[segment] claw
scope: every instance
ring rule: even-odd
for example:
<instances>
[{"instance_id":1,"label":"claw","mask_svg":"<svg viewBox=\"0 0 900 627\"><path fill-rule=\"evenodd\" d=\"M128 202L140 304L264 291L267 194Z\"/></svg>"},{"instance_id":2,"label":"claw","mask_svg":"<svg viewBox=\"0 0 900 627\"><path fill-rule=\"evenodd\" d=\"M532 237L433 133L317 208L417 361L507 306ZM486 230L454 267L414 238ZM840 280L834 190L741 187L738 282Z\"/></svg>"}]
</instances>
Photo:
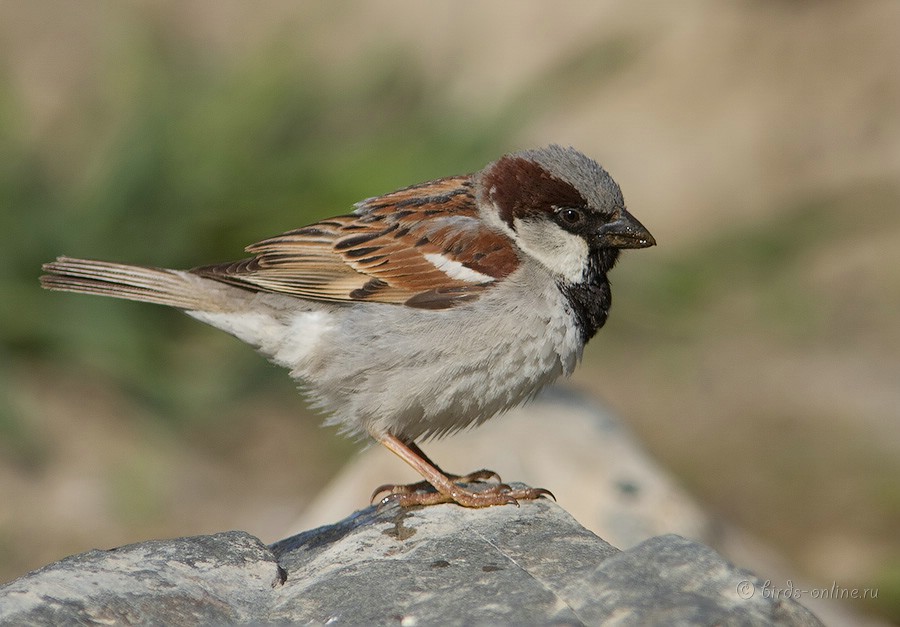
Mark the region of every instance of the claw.
<instances>
[{"instance_id":1,"label":"claw","mask_svg":"<svg viewBox=\"0 0 900 627\"><path fill-rule=\"evenodd\" d=\"M370 499L370 503L374 501L378 495L384 492L388 492L392 494L409 494L424 491L430 491L434 489L432 485L426 481L421 481L411 484L385 484L378 487L373 493Z\"/></svg>"},{"instance_id":2,"label":"claw","mask_svg":"<svg viewBox=\"0 0 900 627\"><path fill-rule=\"evenodd\" d=\"M548 496L557 502L557 500L554 494L550 491L546 489L542 488L529 488L520 491L529 493L529 498L532 499L542 498L540 497Z\"/></svg>"},{"instance_id":3,"label":"claw","mask_svg":"<svg viewBox=\"0 0 900 627\"><path fill-rule=\"evenodd\" d=\"M385 492L392 494L398 494L415 492L419 488L425 488L419 484L424 483L424 482L406 485L384 484L374 490L370 498L370 503L373 503L379 495Z\"/></svg>"}]
</instances>

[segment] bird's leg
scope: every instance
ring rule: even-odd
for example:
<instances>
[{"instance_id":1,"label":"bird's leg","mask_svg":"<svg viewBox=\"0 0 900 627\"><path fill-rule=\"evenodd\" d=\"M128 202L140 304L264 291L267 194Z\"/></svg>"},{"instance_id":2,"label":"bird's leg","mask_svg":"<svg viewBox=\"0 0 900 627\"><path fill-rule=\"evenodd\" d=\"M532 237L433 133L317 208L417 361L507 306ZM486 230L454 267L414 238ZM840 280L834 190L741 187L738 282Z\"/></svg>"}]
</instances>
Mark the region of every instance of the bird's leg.
<instances>
[{"instance_id":1,"label":"bird's leg","mask_svg":"<svg viewBox=\"0 0 900 627\"><path fill-rule=\"evenodd\" d=\"M495 481L502 484L502 480L497 472L487 469L483 469L471 472L464 475L458 475L444 471L432 460L425 453L418 445L413 442L408 442L407 445L412 452L417 455L424 461L456 483L468 483L490 481ZM430 485L427 481L423 481L407 486L395 486L399 488L409 487L411 491L420 490Z\"/></svg>"},{"instance_id":2,"label":"bird's leg","mask_svg":"<svg viewBox=\"0 0 900 627\"><path fill-rule=\"evenodd\" d=\"M494 470L483 469L462 475L458 475L444 471L434 462L430 459L420 447L413 442L405 442L406 446L416 455L439 472L455 483L459 484L491 481L502 482L501 477ZM415 483L402 485L386 484L378 487L373 493L370 500L374 501L380 494L387 492L394 494L408 494L426 491L433 488L432 484L427 481L421 481Z\"/></svg>"},{"instance_id":3,"label":"bird's leg","mask_svg":"<svg viewBox=\"0 0 900 627\"><path fill-rule=\"evenodd\" d=\"M381 500L381 504L395 502L402 506L425 505L454 502L465 507L485 507L495 505L518 504L518 499L535 499L545 495L552 495L548 490L531 488L514 490L507 485L500 483L485 490L477 491L469 490L458 484L467 480L478 481L498 476L491 471L482 470L463 477L452 478L442 471L413 443L406 443L392 435L384 435L377 438L379 442L418 471L437 492L427 492L419 490L426 484L413 484L409 486L382 486L375 493L372 498L385 491L391 492Z\"/></svg>"}]
</instances>

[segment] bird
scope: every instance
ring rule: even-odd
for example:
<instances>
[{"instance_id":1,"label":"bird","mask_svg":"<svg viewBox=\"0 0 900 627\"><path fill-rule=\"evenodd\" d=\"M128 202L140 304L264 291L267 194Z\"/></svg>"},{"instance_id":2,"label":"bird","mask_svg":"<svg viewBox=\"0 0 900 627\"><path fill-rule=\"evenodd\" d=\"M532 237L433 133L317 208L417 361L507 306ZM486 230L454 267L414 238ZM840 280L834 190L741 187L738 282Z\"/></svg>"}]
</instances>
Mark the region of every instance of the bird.
<instances>
[{"instance_id":1,"label":"bird","mask_svg":"<svg viewBox=\"0 0 900 627\"><path fill-rule=\"evenodd\" d=\"M416 484L380 486L372 496L404 507L450 503L473 508L511 504L552 494L544 488L513 488L488 469L459 476L443 471L416 443L473 427L532 398L541 388L574 370L587 343L606 322L612 300L608 276L622 250L656 245L651 233L627 211L620 187L603 167L577 149L555 145L505 154L475 173L435 179L357 202L352 211L248 245L244 259L180 270L62 257L43 265L42 286L46 289L115 297L170 306L249 343L272 362L288 369L317 409L326 410L326 425L337 425L345 435L376 440L416 470L425 480Z\"/></svg>"}]
</instances>

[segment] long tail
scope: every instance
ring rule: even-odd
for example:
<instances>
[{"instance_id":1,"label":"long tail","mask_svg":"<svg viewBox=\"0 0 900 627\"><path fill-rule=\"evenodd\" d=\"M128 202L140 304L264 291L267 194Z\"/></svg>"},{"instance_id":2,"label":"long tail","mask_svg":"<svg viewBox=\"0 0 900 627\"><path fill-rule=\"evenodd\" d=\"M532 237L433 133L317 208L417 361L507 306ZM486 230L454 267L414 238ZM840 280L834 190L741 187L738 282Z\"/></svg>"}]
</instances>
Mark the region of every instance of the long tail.
<instances>
[{"instance_id":1,"label":"long tail","mask_svg":"<svg viewBox=\"0 0 900 627\"><path fill-rule=\"evenodd\" d=\"M211 290L204 289L206 280L190 272L64 257L59 257L53 262L42 265L46 274L40 277L41 284L45 289L100 295L165 305L188 310L217 310L211 298Z\"/></svg>"}]
</instances>

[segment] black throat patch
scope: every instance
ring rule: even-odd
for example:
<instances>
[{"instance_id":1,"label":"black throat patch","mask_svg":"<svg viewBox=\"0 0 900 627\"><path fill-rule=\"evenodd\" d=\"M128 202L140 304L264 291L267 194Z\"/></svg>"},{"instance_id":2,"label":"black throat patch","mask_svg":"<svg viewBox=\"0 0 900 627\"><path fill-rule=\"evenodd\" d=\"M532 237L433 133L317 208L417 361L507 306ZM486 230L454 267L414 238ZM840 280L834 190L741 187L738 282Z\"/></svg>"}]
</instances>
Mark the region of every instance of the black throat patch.
<instances>
[{"instance_id":1,"label":"black throat patch","mask_svg":"<svg viewBox=\"0 0 900 627\"><path fill-rule=\"evenodd\" d=\"M583 342L587 343L606 322L611 304L611 291L607 273L615 263L620 252L616 249L604 249L591 254L585 280L576 284L561 281L557 282L558 287L566 299L571 313L574 317Z\"/></svg>"}]
</instances>

